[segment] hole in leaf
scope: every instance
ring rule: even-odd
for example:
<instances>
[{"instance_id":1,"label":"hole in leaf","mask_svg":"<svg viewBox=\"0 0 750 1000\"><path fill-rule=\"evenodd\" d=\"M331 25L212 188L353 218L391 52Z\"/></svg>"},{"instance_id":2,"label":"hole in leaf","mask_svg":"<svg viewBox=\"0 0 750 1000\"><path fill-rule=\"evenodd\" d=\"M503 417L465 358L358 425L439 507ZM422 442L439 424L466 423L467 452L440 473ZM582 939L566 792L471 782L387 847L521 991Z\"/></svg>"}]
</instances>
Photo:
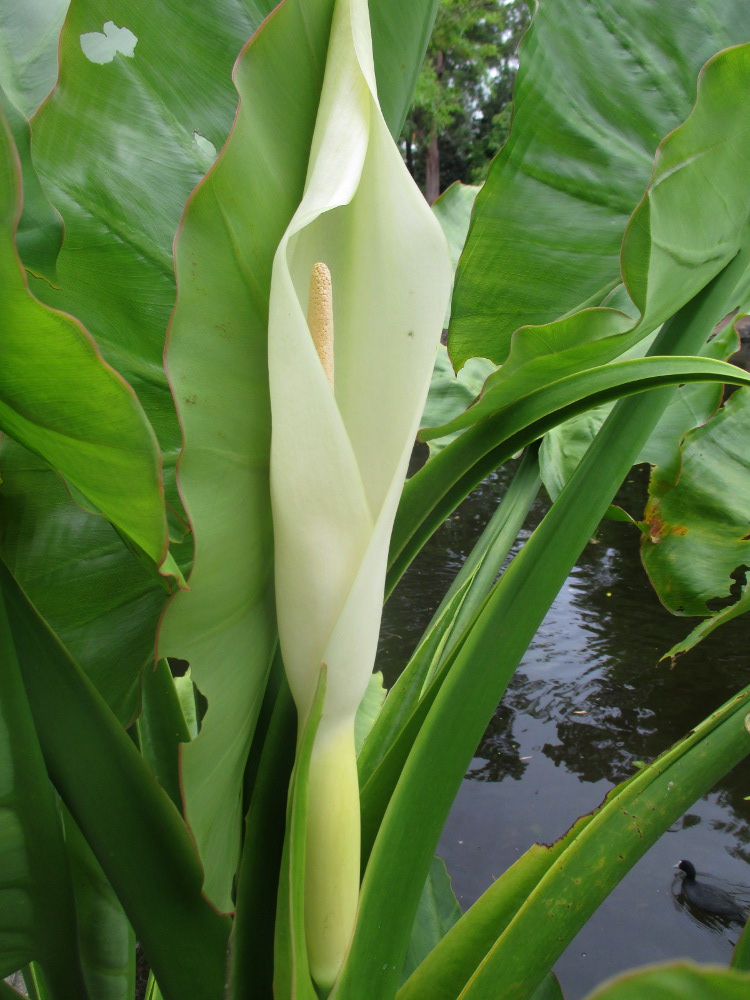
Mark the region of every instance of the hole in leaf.
<instances>
[{"instance_id":1,"label":"hole in leaf","mask_svg":"<svg viewBox=\"0 0 750 1000\"><path fill-rule=\"evenodd\" d=\"M217 154L215 146L211 141L196 131L193 131L192 136L200 155L200 159L208 165L212 164Z\"/></svg>"},{"instance_id":2,"label":"hole in leaf","mask_svg":"<svg viewBox=\"0 0 750 1000\"><path fill-rule=\"evenodd\" d=\"M80 36L80 42L83 53L89 61L100 65L112 62L118 53L132 59L138 39L127 27L117 27L111 20L104 24L102 32L95 32L85 33Z\"/></svg>"}]
</instances>

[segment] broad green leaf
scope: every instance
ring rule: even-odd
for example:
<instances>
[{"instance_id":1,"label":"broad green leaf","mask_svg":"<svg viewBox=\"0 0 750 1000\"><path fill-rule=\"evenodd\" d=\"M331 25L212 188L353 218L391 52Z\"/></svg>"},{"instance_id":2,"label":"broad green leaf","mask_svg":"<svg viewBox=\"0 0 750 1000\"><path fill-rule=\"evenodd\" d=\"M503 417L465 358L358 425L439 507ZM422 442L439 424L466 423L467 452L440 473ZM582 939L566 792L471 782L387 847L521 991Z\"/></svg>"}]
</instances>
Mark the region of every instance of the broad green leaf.
<instances>
[{"instance_id":1,"label":"broad green leaf","mask_svg":"<svg viewBox=\"0 0 750 1000\"><path fill-rule=\"evenodd\" d=\"M403 978L407 979L456 923L461 915L460 907L453 892L450 878L442 858L434 857L421 897L402 973Z\"/></svg>"},{"instance_id":2,"label":"broad green leaf","mask_svg":"<svg viewBox=\"0 0 750 1000\"><path fill-rule=\"evenodd\" d=\"M711 421L687 434L683 442L677 480L658 468L653 471L649 501L645 515L648 532L642 540L642 559L649 576L663 603L675 614L704 615L710 613L706 601L716 598L729 599L733 573L741 566L743 575L750 559L748 487L750 474L746 444L750 415L750 393L739 389Z\"/></svg>"},{"instance_id":3,"label":"broad green leaf","mask_svg":"<svg viewBox=\"0 0 750 1000\"><path fill-rule=\"evenodd\" d=\"M496 365L486 359L478 358L469 359L458 373L454 373L446 348L440 344L438 351L429 391L419 426L430 428L446 424L465 411L479 395L486 380L496 369ZM431 456L437 453L455 438L457 433L438 438L431 438L428 442Z\"/></svg>"},{"instance_id":4,"label":"broad green leaf","mask_svg":"<svg viewBox=\"0 0 750 1000\"><path fill-rule=\"evenodd\" d=\"M438 454L410 479L404 490L392 538L387 593L391 590L418 550L460 501L490 472L558 423L601 402L640 392L646 389L682 382L714 379L733 384L747 384L746 375L733 366L700 358L649 358L613 363L551 382L548 386L536 389L471 427Z\"/></svg>"},{"instance_id":5,"label":"broad green leaf","mask_svg":"<svg viewBox=\"0 0 750 1000\"><path fill-rule=\"evenodd\" d=\"M55 1000L63 1000L67 996L86 998L87 994L78 960L73 891L54 791L48 779L19 668L20 653L11 626L13 611L6 570L0 574L0 790L0 979L17 971L34 959L40 963Z\"/></svg>"},{"instance_id":6,"label":"broad green leaf","mask_svg":"<svg viewBox=\"0 0 750 1000\"><path fill-rule=\"evenodd\" d=\"M29 271L54 283L56 276L56 260L63 238L62 220L50 203L42 188L32 162L29 123L10 101L0 86L0 105L8 123L18 153L22 177L23 205L15 236L16 248L23 264Z\"/></svg>"},{"instance_id":7,"label":"broad green leaf","mask_svg":"<svg viewBox=\"0 0 750 1000\"><path fill-rule=\"evenodd\" d=\"M65 809L64 816L66 848L70 862L75 894L79 947L85 982L93 1000L132 1000L136 984L135 937L121 906L101 868L69 813Z\"/></svg>"},{"instance_id":8,"label":"broad green leaf","mask_svg":"<svg viewBox=\"0 0 750 1000\"><path fill-rule=\"evenodd\" d=\"M57 74L58 36L67 11L69 0L7 0L0 9L0 85L13 103L26 118L30 117L54 85Z\"/></svg>"},{"instance_id":9,"label":"broad green leaf","mask_svg":"<svg viewBox=\"0 0 750 1000\"><path fill-rule=\"evenodd\" d=\"M747 112L746 94L750 84L750 45L741 45L716 55L701 72L697 101L688 119L659 145L649 188L629 222L621 247L623 281L641 316L635 324L626 313L610 308L589 308L544 326L524 327L515 334L505 364L487 381L481 400L444 430L467 426L530 389L577 370L600 365L622 354L649 334L707 285L736 255L749 238L750 195L744 180L744 161L750 154L750 135L745 128ZM730 303L730 310L742 303L745 273L737 274L737 301ZM477 252L466 256L476 261Z\"/></svg>"},{"instance_id":10,"label":"broad green leaf","mask_svg":"<svg viewBox=\"0 0 750 1000\"><path fill-rule=\"evenodd\" d=\"M370 5L370 12L373 50L379 100L383 115L394 139L398 138L410 106L417 79L432 31L440 0L412 0L407 4L397 3L392 0L382 0Z\"/></svg>"},{"instance_id":11,"label":"broad green leaf","mask_svg":"<svg viewBox=\"0 0 750 1000\"><path fill-rule=\"evenodd\" d=\"M232 133L214 168L189 201L175 245L178 297L165 356L186 441L180 464L180 487L196 538L197 555L189 581L190 591L175 595L161 626L160 654L189 660L193 680L209 703L199 737L182 750L182 777L186 815L204 862L206 894L224 911L232 909L231 887L238 860L242 812L242 775L276 642L273 602L272 545L269 481L270 418L267 375L267 324L271 270L275 251L303 191L330 26L331 0L304 3L304 17L299 0L286 0L245 48L234 72L241 103Z\"/></svg>"},{"instance_id":12,"label":"broad green leaf","mask_svg":"<svg viewBox=\"0 0 750 1000\"><path fill-rule=\"evenodd\" d=\"M304 194L275 255L271 286L268 343L272 423L271 466L276 605L284 666L303 727L310 710L321 664L327 667L326 697L311 759L308 817L306 921L311 970L318 987L331 989L350 941L357 907L360 827L354 733L355 716L371 675L378 640L389 537L434 362L451 282L449 251L441 229L405 167L378 105L366 0L337 0ZM315 344L319 332L329 339Z\"/></svg>"},{"instance_id":13,"label":"broad green leaf","mask_svg":"<svg viewBox=\"0 0 750 1000\"><path fill-rule=\"evenodd\" d=\"M31 278L37 296L86 323L105 357L133 386L156 432L165 457L166 499L177 512L182 508L174 484L174 466L181 436L162 362L165 333L174 301L172 243L187 196L210 164L201 137L218 150L227 136L237 104L230 72L238 51L272 4L220 0L207 9L166 0L76 1L60 38L60 80L33 122L34 161L47 191L64 218L66 236L57 273L59 289ZM136 676L152 658L154 623L166 594L137 569L130 552L112 536L106 540L106 563L95 561L103 546L99 518L84 518L63 491L45 487L44 529L35 530L27 516L39 505L34 494L21 496L21 483L14 483L15 503L3 510L6 536L33 535L33 556L28 546L13 568L41 612L61 632L108 701L124 720L133 719ZM0 50L22 60L36 51L30 37L43 41L36 19L58 5L46 0L39 4L4 4L0 22ZM138 36L132 56L116 55L110 63L91 63L82 50L81 35L99 32L108 21ZM54 566L56 579L46 586L47 567ZM65 543L65 564L58 554L61 538ZM56 66L58 51L53 39L52 56Z\"/></svg>"},{"instance_id":14,"label":"broad green leaf","mask_svg":"<svg viewBox=\"0 0 750 1000\"><path fill-rule=\"evenodd\" d=\"M237 104L230 71L240 48L258 25L261 13L233 0L191 7L189 17L178 0L81 0L71 6L60 40L60 74L56 87L32 123L35 164L52 199L64 218L66 237L58 262L59 290L42 288L37 292L47 303L63 308L87 325L106 358L135 389L156 431L166 458L168 500L178 507L173 485L173 467L181 438L162 364L165 331L174 302L174 276L171 247L187 196L209 167L204 139L219 151L227 136ZM96 62L91 57L97 34L104 46L109 23L110 61Z\"/></svg>"},{"instance_id":15,"label":"broad green leaf","mask_svg":"<svg viewBox=\"0 0 750 1000\"><path fill-rule=\"evenodd\" d=\"M0 574L10 628L34 722L49 776L89 844L126 913L159 980L165 1000L213 1000L223 996L228 922L216 914L200 893L201 871L194 845L176 809L154 779L131 740L106 707L99 695L34 609L1 563Z\"/></svg>"},{"instance_id":16,"label":"broad green leaf","mask_svg":"<svg viewBox=\"0 0 750 1000\"><path fill-rule=\"evenodd\" d=\"M663 466L679 461L680 442L683 434L708 420L720 405L723 391L721 384L699 383L684 386L678 390L634 464L643 462ZM550 431L543 440L540 451L540 463L543 481L550 497L554 500L575 468L582 455L611 410L613 404L608 404L579 415ZM709 341L701 352L702 356L725 360L737 350L738 336L730 323L722 332ZM633 358L644 353L643 344L639 344L627 354Z\"/></svg>"},{"instance_id":17,"label":"broad green leaf","mask_svg":"<svg viewBox=\"0 0 750 1000\"><path fill-rule=\"evenodd\" d=\"M627 972L610 980L587 995L586 1000L642 1000L647 997L651 1000L687 1000L691 998L698 1000L744 1000L750 989L750 974L717 966L699 965L684 961L654 966Z\"/></svg>"},{"instance_id":18,"label":"broad green leaf","mask_svg":"<svg viewBox=\"0 0 750 1000\"><path fill-rule=\"evenodd\" d=\"M54 466L126 535L158 564L164 559L167 543L158 448L150 425L133 391L102 359L87 332L71 317L45 307L29 293L12 241L20 209L20 168L10 133L4 122L0 122L0 170L2 174L0 209L0 276L3 292L3 319L0 331L4 360L0 377L0 428Z\"/></svg>"},{"instance_id":19,"label":"broad green leaf","mask_svg":"<svg viewBox=\"0 0 750 1000\"><path fill-rule=\"evenodd\" d=\"M459 366L470 356L485 356L502 363L509 352L511 334L525 323L545 324L588 303L597 304L620 278L619 250L629 217L648 183L658 143L690 113L699 69L718 49L750 40L750 10L744 0L712 0L687 7L637 0L624 4L611 0L549 0L541 4L519 50L520 64L514 92L514 119L509 140L495 161L477 203L463 264L459 270L454 298L450 348L454 362ZM701 188L698 201L711 201L711 191L722 197L722 187L709 184ZM695 207L688 196L682 208Z\"/></svg>"},{"instance_id":20,"label":"broad green leaf","mask_svg":"<svg viewBox=\"0 0 750 1000\"><path fill-rule=\"evenodd\" d=\"M453 270L455 271L467 237L472 209L480 187L473 185L465 185L457 180L447 188L431 206L442 227L449 245Z\"/></svg>"},{"instance_id":21,"label":"broad green leaf","mask_svg":"<svg viewBox=\"0 0 750 1000\"><path fill-rule=\"evenodd\" d=\"M120 721L128 726L137 714L140 700L139 683L140 672L154 663L154 631L166 596L165 590L153 582L134 555L124 545L115 530L104 518L93 516L71 501L64 483L43 460L7 438L0 443L0 470L4 479L0 491L1 535L3 558L16 577L23 578L26 591L34 604L44 608L44 617L103 696Z\"/></svg>"}]
</instances>

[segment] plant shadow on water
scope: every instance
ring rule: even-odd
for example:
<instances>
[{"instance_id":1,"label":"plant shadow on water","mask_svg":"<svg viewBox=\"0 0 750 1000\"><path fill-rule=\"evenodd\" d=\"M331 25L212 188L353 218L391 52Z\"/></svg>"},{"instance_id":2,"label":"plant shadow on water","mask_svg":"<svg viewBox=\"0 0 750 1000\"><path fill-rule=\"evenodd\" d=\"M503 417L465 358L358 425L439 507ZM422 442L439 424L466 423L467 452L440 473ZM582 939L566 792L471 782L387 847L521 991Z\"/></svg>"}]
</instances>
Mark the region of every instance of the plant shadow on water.
<instances>
[{"instance_id":1,"label":"plant shadow on water","mask_svg":"<svg viewBox=\"0 0 750 1000\"><path fill-rule=\"evenodd\" d=\"M443 832L438 851L446 860L461 907L465 909L535 841L552 842L581 815L597 807L609 789L673 744L747 682L746 632L741 618L718 630L673 667L658 658L695 625L695 619L673 618L659 603L640 564L636 528L606 520L579 560L532 643L480 743ZM675 824L625 877L555 966L567 1000L577 1000L605 978L627 967L679 957L726 964L738 935L738 928L696 911L677 896L673 865L686 856L734 890L750 885L750 775L750 763L743 762ZM441 598L503 494L509 475L502 469L488 478L432 538L386 606L378 663L390 685L404 665ZM647 480L644 468L636 468L617 499L635 517L643 511ZM543 516L548 502L539 497L521 534L519 546Z\"/></svg>"}]
</instances>

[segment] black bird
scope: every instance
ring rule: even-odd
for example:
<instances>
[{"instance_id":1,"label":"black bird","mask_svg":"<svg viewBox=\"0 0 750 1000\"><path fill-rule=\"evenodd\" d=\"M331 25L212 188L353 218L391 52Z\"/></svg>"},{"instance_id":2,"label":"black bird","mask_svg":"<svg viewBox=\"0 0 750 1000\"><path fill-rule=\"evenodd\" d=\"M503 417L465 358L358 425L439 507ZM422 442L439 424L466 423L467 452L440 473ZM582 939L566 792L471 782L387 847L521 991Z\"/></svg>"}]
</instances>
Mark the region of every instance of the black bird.
<instances>
[{"instance_id":1,"label":"black bird","mask_svg":"<svg viewBox=\"0 0 750 1000\"><path fill-rule=\"evenodd\" d=\"M734 921L744 924L747 918L747 914L731 895L723 889L706 884L697 880L695 867L690 861L682 860L675 867L685 873L682 884L682 892L690 904L707 914L713 915L729 921Z\"/></svg>"}]
</instances>

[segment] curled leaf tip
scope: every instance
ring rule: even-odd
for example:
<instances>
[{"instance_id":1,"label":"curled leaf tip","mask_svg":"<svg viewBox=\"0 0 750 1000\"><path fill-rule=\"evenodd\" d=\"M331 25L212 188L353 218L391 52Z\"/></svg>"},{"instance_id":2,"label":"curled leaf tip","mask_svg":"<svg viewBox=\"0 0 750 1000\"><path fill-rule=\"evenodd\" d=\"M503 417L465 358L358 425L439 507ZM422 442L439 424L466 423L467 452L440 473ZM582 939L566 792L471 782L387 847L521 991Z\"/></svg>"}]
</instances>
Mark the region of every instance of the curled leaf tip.
<instances>
[{"instance_id":1,"label":"curled leaf tip","mask_svg":"<svg viewBox=\"0 0 750 1000\"><path fill-rule=\"evenodd\" d=\"M334 385L333 322L332 281L330 271L325 263L317 262L312 266L307 312L307 321L317 354L332 390Z\"/></svg>"}]
</instances>

